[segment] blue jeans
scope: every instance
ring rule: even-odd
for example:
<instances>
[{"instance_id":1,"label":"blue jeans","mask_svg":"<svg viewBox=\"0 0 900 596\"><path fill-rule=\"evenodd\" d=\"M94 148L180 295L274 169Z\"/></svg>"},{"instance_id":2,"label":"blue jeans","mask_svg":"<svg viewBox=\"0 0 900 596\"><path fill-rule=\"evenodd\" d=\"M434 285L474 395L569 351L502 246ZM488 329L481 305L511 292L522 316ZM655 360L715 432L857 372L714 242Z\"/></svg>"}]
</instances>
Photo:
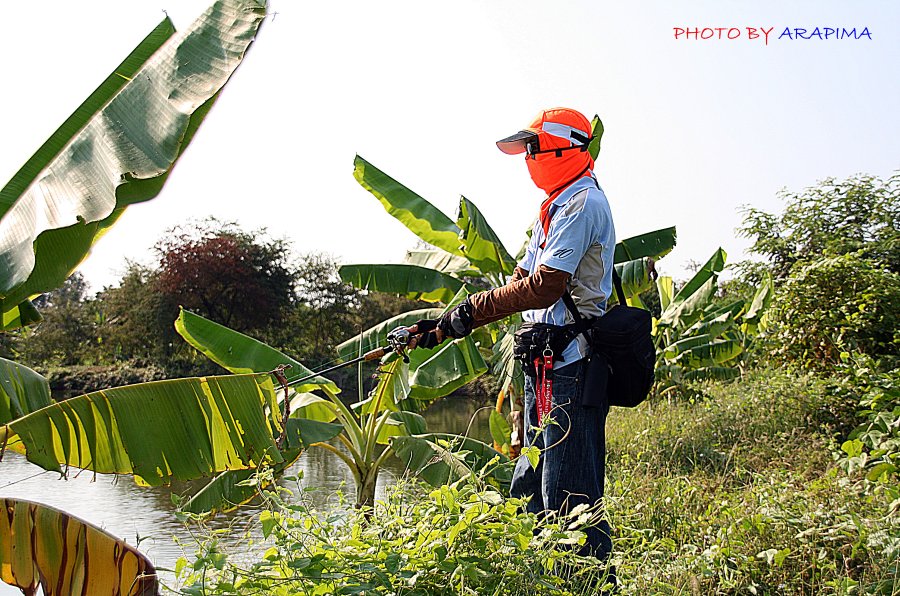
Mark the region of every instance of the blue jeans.
<instances>
[{"instance_id":1,"label":"blue jeans","mask_svg":"<svg viewBox=\"0 0 900 596\"><path fill-rule=\"evenodd\" d=\"M525 446L538 446L542 451L537 469L533 469L526 457L519 457L513 474L510 492L513 497L531 497L526 510L538 514L544 510L566 512L582 502L591 506L601 503L604 492L605 454L605 424L609 406L605 398L599 407L586 407L581 404L586 358L555 370L553 376L551 417L558 424L550 424L538 435L534 429L539 425L537 418L534 379L525 375ZM592 555L603 561L609 557L612 548L609 523L604 520L596 526L587 529L587 543L579 554Z\"/></svg>"}]
</instances>

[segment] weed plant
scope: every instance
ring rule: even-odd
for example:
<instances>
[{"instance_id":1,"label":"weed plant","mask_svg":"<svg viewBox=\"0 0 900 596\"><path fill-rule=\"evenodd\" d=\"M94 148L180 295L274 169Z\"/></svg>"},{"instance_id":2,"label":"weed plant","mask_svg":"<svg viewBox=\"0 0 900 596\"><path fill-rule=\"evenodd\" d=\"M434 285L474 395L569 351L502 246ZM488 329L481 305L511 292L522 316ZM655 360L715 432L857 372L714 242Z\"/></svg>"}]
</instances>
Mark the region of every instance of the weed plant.
<instances>
[{"instance_id":1,"label":"weed plant","mask_svg":"<svg viewBox=\"0 0 900 596\"><path fill-rule=\"evenodd\" d=\"M259 516L262 534L271 545L258 561L243 565L226 558L216 540L205 541L193 566L178 569L185 584L181 594L264 594L268 595L383 594L418 596L450 594L523 594L550 595L597 594L605 583L606 566L592 558L580 557L574 553L584 541L583 527L598 522L600 513L581 506L565 517L539 517L522 511L521 500L507 498L482 483L475 475L427 492L418 482L402 482L388 491L385 500L377 502L374 510L347 509L324 516L304 504L290 504L283 499L285 488L266 492L267 508Z\"/></svg>"}]
</instances>

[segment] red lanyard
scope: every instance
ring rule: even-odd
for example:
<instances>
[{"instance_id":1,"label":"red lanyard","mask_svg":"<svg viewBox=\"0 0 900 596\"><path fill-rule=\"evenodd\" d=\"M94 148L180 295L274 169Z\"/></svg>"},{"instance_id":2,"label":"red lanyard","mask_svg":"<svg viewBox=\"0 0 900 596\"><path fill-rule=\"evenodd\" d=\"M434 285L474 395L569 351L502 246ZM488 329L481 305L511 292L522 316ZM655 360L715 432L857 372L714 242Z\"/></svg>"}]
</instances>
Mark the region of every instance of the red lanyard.
<instances>
[{"instance_id":1,"label":"red lanyard","mask_svg":"<svg viewBox=\"0 0 900 596\"><path fill-rule=\"evenodd\" d=\"M538 426L542 423L544 417L549 415L552 405L552 385L553 355L552 351L548 348L544 352L542 357L536 358L534 362L536 371L538 372L535 382L535 392Z\"/></svg>"}]
</instances>

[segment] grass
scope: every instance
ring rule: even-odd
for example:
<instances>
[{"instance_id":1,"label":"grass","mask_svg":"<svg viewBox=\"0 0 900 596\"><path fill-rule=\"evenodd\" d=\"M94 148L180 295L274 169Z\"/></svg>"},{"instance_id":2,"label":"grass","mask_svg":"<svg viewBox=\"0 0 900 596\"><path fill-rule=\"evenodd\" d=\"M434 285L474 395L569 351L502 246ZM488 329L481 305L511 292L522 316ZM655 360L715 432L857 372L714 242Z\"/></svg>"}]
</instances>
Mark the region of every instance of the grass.
<instances>
[{"instance_id":1,"label":"grass","mask_svg":"<svg viewBox=\"0 0 900 596\"><path fill-rule=\"evenodd\" d=\"M892 594L900 592L897 576L900 547L900 519L888 513L888 502L836 468L832 454L837 448L834 434L841 422L834 414L844 410L839 398L829 394L824 383L814 378L765 369L738 383L700 387L702 396L691 400L649 403L635 410L613 410L608 421L608 511L616 532L617 563L625 594Z\"/></svg>"}]
</instances>

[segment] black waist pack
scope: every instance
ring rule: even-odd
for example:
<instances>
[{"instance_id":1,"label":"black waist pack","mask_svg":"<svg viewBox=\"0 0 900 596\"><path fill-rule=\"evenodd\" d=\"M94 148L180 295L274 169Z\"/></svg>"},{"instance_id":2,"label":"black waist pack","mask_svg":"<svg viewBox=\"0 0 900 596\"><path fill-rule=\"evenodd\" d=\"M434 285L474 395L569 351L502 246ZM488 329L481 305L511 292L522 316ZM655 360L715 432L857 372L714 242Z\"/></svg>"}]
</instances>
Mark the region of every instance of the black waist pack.
<instances>
[{"instance_id":1,"label":"black waist pack","mask_svg":"<svg viewBox=\"0 0 900 596\"><path fill-rule=\"evenodd\" d=\"M584 324L571 296L566 290L563 300L575 319L576 324L584 328L593 350L605 356L609 371L607 382L608 404L612 406L635 407L646 399L653 384L656 353L651 334L652 324L649 310L627 306L619 277L614 270L613 276L619 304L610 309L601 317L592 321L589 326Z\"/></svg>"},{"instance_id":2,"label":"black waist pack","mask_svg":"<svg viewBox=\"0 0 900 596\"><path fill-rule=\"evenodd\" d=\"M548 348L552 354L555 362L562 362L562 352L578 333L574 326L559 326L542 323L525 322L515 333L514 357L521 362L524 373L534 378L537 374L534 363L535 359L542 357Z\"/></svg>"}]
</instances>

